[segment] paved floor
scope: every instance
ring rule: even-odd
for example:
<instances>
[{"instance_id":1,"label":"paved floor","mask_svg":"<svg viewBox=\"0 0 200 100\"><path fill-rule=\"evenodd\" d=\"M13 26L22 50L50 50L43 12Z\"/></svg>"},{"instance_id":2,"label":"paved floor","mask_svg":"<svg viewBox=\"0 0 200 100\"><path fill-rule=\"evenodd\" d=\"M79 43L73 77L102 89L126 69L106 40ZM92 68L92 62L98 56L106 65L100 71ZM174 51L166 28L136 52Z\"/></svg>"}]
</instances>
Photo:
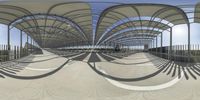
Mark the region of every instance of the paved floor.
<instances>
[{"instance_id":1,"label":"paved floor","mask_svg":"<svg viewBox=\"0 0 200 100\"><path fill-rule=\"evenodd\" d=\"M0 74L3 78L0 78L0 100L199 100L200 94L200 80L198 76L195 72L190 72L183 66L180 70L180 65L168 61L151 55L147 53L137 53L121 59L119 59L111 55L102 53L98 54L81 54L70 57L71 60L68 58L59 56L48 52L44 50L44 55L31 55L15 62L10 62L6 64L2 64L0 70ZM74 61L79 58L83 61ZM194 75L198 79L196 80L194 79ZM101 62L94 62L98 60Z\"/></svg>"}]
</instances>

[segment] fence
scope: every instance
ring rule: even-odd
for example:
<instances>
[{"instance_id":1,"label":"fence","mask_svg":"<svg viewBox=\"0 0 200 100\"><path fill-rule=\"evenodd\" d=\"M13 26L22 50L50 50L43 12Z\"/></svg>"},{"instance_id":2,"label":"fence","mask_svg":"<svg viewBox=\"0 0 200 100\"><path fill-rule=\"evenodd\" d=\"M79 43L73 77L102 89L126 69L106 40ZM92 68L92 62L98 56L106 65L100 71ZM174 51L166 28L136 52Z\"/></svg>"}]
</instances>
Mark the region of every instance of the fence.
<instances>
[{"instance_id":1,"label":"fence","mask_svg":"<svg viewBox=\"0 0 200 100\"><path fill-rule=\"evenodd\" d=\"M28 55L28 54L32 53L35 49L21 48L18 46L10 46L10 50L8 50L8 46L6 45L0 45L0 62L2 62L12 60L21 58Z\"/></svg>"},{"instance_id":2,"label":"fence","mask_svg":"<svg viewBox=\"0 0 200 100\"><path fill-rule=\"evenodd\" d=\"M176 61L187 62L200 62L200 45L198 44L194 45L191 45L190 48L190 55L188 52L188 45L176 45L172 46L172 50L170 53L170 48L169 46L154 48L149 49L149 52L154 55L167 59Z\"/></svg>"}]
</instances>

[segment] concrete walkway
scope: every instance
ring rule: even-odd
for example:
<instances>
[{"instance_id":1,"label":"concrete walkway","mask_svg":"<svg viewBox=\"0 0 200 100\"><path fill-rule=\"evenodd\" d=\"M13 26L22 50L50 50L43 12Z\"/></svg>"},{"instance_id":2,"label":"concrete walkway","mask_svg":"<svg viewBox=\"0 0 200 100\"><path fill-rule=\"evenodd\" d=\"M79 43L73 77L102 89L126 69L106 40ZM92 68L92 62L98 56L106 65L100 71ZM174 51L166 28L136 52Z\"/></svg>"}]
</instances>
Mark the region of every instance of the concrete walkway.
<instances>
[{"instance_id":1,"label":"concrete walkway","mask_svg":"<svg viewBox=\"0 0 200 100\"><path fill-rule=\"evenodd\" d=\"M199 78L195 81L192 77L188 80L183 77L181 78L175 83L169 87L163 89L153 90L152 91L146 90L131 90L124 88L119 87L111 81L117 82L126 86L138 86L143 87L150 86L154 86L167 83L177 78L179 74L175 74L172 78L173 71L169 73L170 68L166 68L162 70L154 76L128 82L124 81L118 81L107 78L97 73L86 63L89 58L88 56L82 61L67 60L68 59L48 52L44 50L44 55L31 55L22 59L18 60L19 63L14 66L22 69L14 74L10 72L8 76L1 73L0 74L4 76L4 78L0 78L0 100L199 100L200 94L200 82ZM103 62L96 62L95 67L100 71L115 77L126 79L133 78L137 78L147 76L161 69L160 65L167 63L167 61L156 57L146 53L137 53L121 59L117 59L110 61L106 60L105 57L98 53L97 55ZM9 75L19 76L18 78L10 77ZM35 76L41 76L36 78L31 78ZM89 64L93 65L94 61ZM176 72L173 73L178 73L177 69ZM25 78L20 78L21 77L27 77ZM110 56L105 54L103 55ZM1 71L5 72L4 70Z\"/></svg>"}]
</instances>

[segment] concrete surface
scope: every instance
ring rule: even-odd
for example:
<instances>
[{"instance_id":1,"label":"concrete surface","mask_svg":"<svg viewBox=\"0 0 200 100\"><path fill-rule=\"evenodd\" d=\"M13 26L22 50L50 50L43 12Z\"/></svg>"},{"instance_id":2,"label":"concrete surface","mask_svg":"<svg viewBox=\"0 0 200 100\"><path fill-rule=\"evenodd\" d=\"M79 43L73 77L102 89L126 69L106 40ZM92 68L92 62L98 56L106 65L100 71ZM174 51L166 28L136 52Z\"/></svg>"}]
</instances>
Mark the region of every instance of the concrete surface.
<instances>
[{"instance_id":1,"label":"concrete surface","mask_svg":"<svg viewBox=\"0 0 200 100\"><path fill-rule=\"evenodd\" d=\"M5 69L1 64L0 75L4 76L4 78L0 78L0 100L199 100L200 94L200 82L199 78L195 73L197 80L190 77L188 81L182 74L176 82L169 87L163 89L149 90L142 89L142 90L132 89L134 90L123 88L124 85L133 86L131 87L139 86L140 88L144 87L153 86L164 84L174 80L178 77L178 70L173 72L174 68L168 68L166 67L162 70L157 75L136 81L118 81L107 78L102 76L97 73L86 63L89 59L90 54L82 61L77 61L71 60L64 65L62 64L69 60L68 59L48 52L44 50L44 55L31 55L27 57L21 59L16 62L11 62L15 64L12 66L7 66L7 70L11 70L13 72L9 72L2 70ZM131 78L137 78L149 75L159 70L160 66L168 62L168 61L151 55L147 53L137 53L121 59L117 59L110 61L107 60L103 57L98 54L97 55L102 62L96 62L95 64L97 69L110 75L117 77L126 79ZM115 82L121 83L122 88L116 86ZM9 75L19 76L20 77L15 78ZM36 78L30 78L34 76L41 76ZM48 73L52 73L47 75L42 76L42 75ZM22 68L17 70L12 70L12 69ZM56 70L58 68L63 65L60 69ZM91 66L94 62L90 62ZM5 74L1 72L9 73L5 75ZM172 70L171 73L167 70ZM110 55L104 54L108 56ZM54 73L50 72L54 71ZM171 74L175 73L175 75ZM113 83L111 82L116 81Z\"/></svg>"}]
</instances>

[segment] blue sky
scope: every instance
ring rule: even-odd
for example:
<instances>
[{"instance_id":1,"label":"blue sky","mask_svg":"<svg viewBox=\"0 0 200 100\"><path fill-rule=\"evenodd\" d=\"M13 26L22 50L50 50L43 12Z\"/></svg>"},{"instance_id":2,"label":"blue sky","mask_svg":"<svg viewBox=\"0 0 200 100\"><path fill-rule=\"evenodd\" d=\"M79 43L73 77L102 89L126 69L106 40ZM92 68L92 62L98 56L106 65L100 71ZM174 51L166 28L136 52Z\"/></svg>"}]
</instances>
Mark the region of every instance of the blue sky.
<instances>
[{"instance_id":1,"label":"blue sky","mask_svg":"<svg viewBox=\"0 0 200 100\"><path fill-rule=\"evenodd\" d=\"M200 0L85 0L83 1L87 1L91 2L92 8L93 13L99 13L104 9L110 6L111 6L111 4L101 3L93 3L96 2L113 2L130 3L158 3L174 5L174 4L178 5L191 4L195 4L198 2L200 2ZM173 28L173 45L176 45L187 44L187 29L186 25L178 25L174 27ZM200 24L191 24L191 44L200 44ZM20 30L19 32L19 30L14 28L14 29L11 30L11 45L19 45ZM0 25L0 44L6 44L7 42L7 26L3 25ZM164 36L163 41L164 41L163 44L165 46L169 45L169 32L165 31L163 35ZM23 42L27 41L26 40L26 34L23 34ZM95 23L98 16L93 15L94 21L93 23Z\"/></svg>"},{"instance_id":2,"label":"blue sky","mask_svg":"<svg viewBox=\"0 0 200 100\"><path fill-rule=\"evenodd\" d=\"M18 29L14 28L12 30L11 28L10 34L11 32L10 36L11 44L13 46L16 45L14 46L19 46L20 42L20 31ZM0 25L0 44L7 44L7 25L1 24ZM23 42L23 46L27 40L27 36L23 31L22 37L23 35L23 41L22 39Z\"/></svg>"}]
</instances>

